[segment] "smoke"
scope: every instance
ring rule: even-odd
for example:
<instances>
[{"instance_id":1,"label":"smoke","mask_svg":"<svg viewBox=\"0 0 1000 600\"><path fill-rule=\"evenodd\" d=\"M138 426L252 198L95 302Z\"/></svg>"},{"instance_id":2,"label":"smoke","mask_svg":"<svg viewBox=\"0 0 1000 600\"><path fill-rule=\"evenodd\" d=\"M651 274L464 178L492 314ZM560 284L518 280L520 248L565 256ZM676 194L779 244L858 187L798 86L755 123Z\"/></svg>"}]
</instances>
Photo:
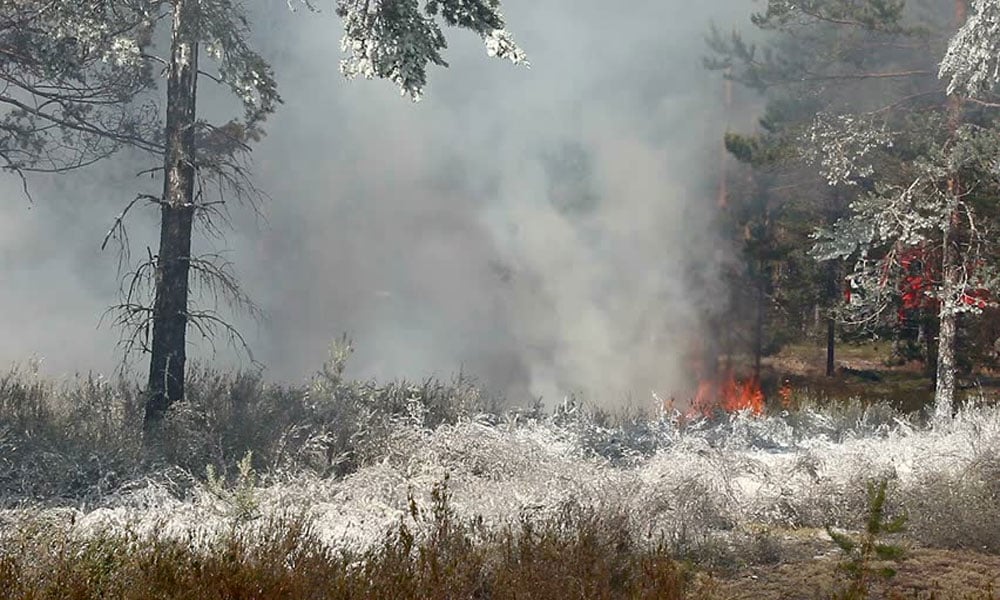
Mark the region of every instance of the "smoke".
<instances>
[{"instance_id":1,"label":"smoke","mask_svg":"<svg viewBox=\"0 0 1000 600\"><path fill-rule=\"evenodd\" d=\"M385 82L344 82L338 73L340 24L333 14L288 13L270 1L259 3L256 33L263 54L273 61L286 103L268 125L268 136L253 153L258 183L270 196L259 219L234 207L234 234L202 244L230 258L266 317L259 323L236 317L270 379L300 380L318 369L332 340L347 332L356 342L351 374L384 378L446 376L461 371L519 402L532 395L555 401L572 392L608 405L631 395L644 403L652 390L669 395L690 384L684 357L700 334L701 307L721 295L712 266L723 246L709 227L725 119L719 78L700 66L708 23L743 26L751 7L736 1L635 0L624 5L596 0L505 1L507 21L532 61L530 70L488 59L476 36L450 31L449 69L433 69L425 99L414 105ZM0 364L41 355L49 372L106 371L115 365L114 330L96 327L101 313L116 297L115 259L97 249L116 212L138 187L125 160L72 178L37 183L33 206L19 195L17 181L3 180L7 200L0 208L0 265L6 282L0 292ZM133 216L133 254L155 246L154 212ZM195 337L191 354L228 364L239 359L221 346L217 355ZM211 112L225 105L209 94L202 103Z\"/></svg>"}]
</instances>

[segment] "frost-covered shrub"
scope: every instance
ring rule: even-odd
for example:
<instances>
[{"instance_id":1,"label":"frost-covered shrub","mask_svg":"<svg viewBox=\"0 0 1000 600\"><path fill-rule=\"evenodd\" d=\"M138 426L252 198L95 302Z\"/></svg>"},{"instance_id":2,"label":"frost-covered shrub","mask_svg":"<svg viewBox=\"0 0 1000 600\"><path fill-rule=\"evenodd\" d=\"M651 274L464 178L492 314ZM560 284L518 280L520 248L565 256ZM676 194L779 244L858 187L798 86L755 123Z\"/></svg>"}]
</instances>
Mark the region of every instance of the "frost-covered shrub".
<instances>
[{"instance_id":1,"label":"frost-covered shrub","mask_svg":"<svg viewBox=\"0 0 1000 600\"><path fill-rule=\"evenodd\" d=\"M678 432L675 421L671 421L663 415L658 419L633 408L627 408L615 413L593 406L586 405L572 397L555 407L550 415L538 415L539 420L575 438L581 450L587 455L603 459L618 467L633 466L655 454L657 450L670 444Z\"/></svg>"},{"instance_id":2,"label":"frost-covered shrub","mask_svg":"<svg viewBox=\"0 0 1000 600\"><path fill-rule=\"evenodd\" d=\"M450 384L433 379L417 383L398 381L383 384L373 381L353 381L344 376L346 362L353 350L346 339L333 347L328 361L307 385L295 387L265 384L258 374L228 374L197 367L190 369L187 397L169 409L158 444L167 463L200 473L210 463L225 476L234 474L236 463L248 450L254 453L254 468L265 475L289 475L305 471L324 476L343 476L384 457L390 437L402 427L431 428L469 418L485 410L495 409L496 400L483 396L471 381L460 377Z\"/></svg>"},{"instance_id":3,"label":"frost-covered shrub","mask_svg":"<svg viewBox=\"0 0 1000 600\"><path fill-rule=\"evenodd\" d=\"M99 377L79 377L60 383L42 380L34 370L14 370L0 377L0 504L15 504L29 499L53 502L98 498L131 481L177 468L200 476L210 464L224 481L236 479L240 458L252 451L254 470L265 478L288 477L305 472L321 475L346 475L364 465L382 460L389 448L389 438L408 428L428 429L472 418L483 411L495 409L496 401L482 395L470 380L378 383L346 381L341 377L343 366L329 365L306 386L267 385L258 374L226 373L195 365L190 366L186 398L170 407L160 429L144 436L142 429L142 395L137 386L122 378L112 381Z\"/></svg>"},{"instance_id":4,"label":"frost-covered shrub","mask_svg":"<svg viewBox=\"0 0 1000 600\"><path fill-rule=\"evenodd\" d=\"M916 539L929 546L952 548L965 548L995 553L1000 551L1000 500L984 481L975 477L972 473L959 477L936 473L929 473L915 486L907 501L907 507L912 515L911 533Z\"/></svg>"},{"instance_id":5,"label":"frost-covered shrub","mask_svg":"<svg viewBox=\"0 0 1000 600\"><path fill-rule=\"evenodd\" d=\"M343 378L344 362L351 349L348 345L346 350L336 348L322 370L313 380L301 399L303 410L299 419L287 425L282 437L283 454L279 468L293 471L305 467L324 474L344 475L353 472L362 466L382 459L389 448L389 439L399 430L407 428L430 429L471 419L487 411L497 412L498 401L483 395L471 380L460 377L450 384L429 378L420 383L398 381L382 384L372 381L350 381Z\"/></svg>"},{"instance_id":6,"label":"frost-covered shrub","mask_svg":"<svg viewBox=\"0 0 1000 600\"><path fill-rule=\"evenodd\" d=\"M908 489L904 504L911 514L911 530L914 537L927 545L981 550L995 553L1000 551L1000 426L998 409L981 406L972 406L961 411L950 433L957 439L947 449L952 455L942 453L940 466L929 464Z\"/></svg>"},{"instance_id":7,"label":"frost-covered shrub","mask_svg":"<svg viewBox=\"0 0 1000 600\"><path fill-rule=\"evenodd\" d=\"M25 500L55 501L98 497L136 474L141 452L140 422L137 394L124 380L110 381L100 377L77 377L60 385L41 380L35 369L21 370L16 368L0 377L0 505L15 504Z\"/></svg>"},{"instance_id":8,"label":"frost-covered shrub","mask_svg":"<svg viewBox=\"0 0 1000 600\"><path fill-rule=\"evenodd\" d=\"M163 455L168 462L200 473L208 463L225 473L234 472L236 461L249 450L255 454L254 467L262 472L291 474L305 469L321 475L345 475L364 465L381 459L387 450L387 439L400 427L432 428L470 417L483 403L474 385L460 380L451 385L429 379L419 384L400 382L381 384L370 381L355 382L331 378L328 373L320 373L308 387L298 388L266 385L255 375L230 375L202 370L191 375L187 399L170 407L162 434Z\"/></svg>"},{"instance_id":9,"label":"frost-covered shrub","mask_svg":"<svg viewBox=\"0 0 1000 600\"><path fill-rule=\"evenodd\" d=\"M912 427L914 416L903 414L887 403L864 401L858 398L844 400L821 402L808 396L802 401L799 410L783 412L780 420L791 431L791 441L797 443L806 439L823 437L836 442L860 438L882 437L900 427Z\"/></svg>"},{"instance_id":10,"label":"frost-covered shrub","mask_svg":"<svg viewBox=\"0 0 1000 600\"><path fill-rule=\"evenodd\" d=\"M673 554L724 567L768 559L779 553L767 532L829 525L856 530L862 526L867 482L889 480L891 508L911 514L911 536L927 544L996 548L1000 483L1000 409L982 405L965 407L949 425L927 426L887 409L855 403L809 406L800 411L756 418L744 413L688 422L670 415L607 414L566 403L549 414L539 407L499 414L469 382L408 384L347 381L334 363L304 387L269 386L254 376L194 371L187 399L170 408L162 438L142 447L135 392L126 385L75 382L62 388L21 374L0 385L0 478L6 507L36 500L79 507L71 512L82 531L132 527L143 532L158 531L174 539L207 538L228 527L236 505L256 525L294 510L315 519L316 534L333 548L360 553L375 546L410 512L409 497L426 514L433 511L433 484L449 476L449 507L461 522L476 519L489 531L526 519L541 523L573 512L623 516L630 531L650 543L659 542ZM252 450L253 463L244 460L243 472L261 475L241 478L236 464ZM72 417L85 420L73 434L62 433ZM247 502L233 502L236 489Z\"/></svg>"},{"instance_id":11,"label":"frost-covered shrub","mask_svg":"<svg viewBox=\"0 0 1000 600\"><path fill-rule=\"evenodd\" d=\"M161 462L162 466L175 465L195 473L203 473L206 466L211 465L224 476L235 475L237 462L250 450L255 454L254 467L262 471L269 470L280 460L282 435L290 424L301 421L308 414L304 402L304 390L289 387L265 384L257 374L223 373L195 365L189 369L187 392L184 400L173 405L167 414L160 431L154 432L151 460Z\"/></svg>"}]
</instances>

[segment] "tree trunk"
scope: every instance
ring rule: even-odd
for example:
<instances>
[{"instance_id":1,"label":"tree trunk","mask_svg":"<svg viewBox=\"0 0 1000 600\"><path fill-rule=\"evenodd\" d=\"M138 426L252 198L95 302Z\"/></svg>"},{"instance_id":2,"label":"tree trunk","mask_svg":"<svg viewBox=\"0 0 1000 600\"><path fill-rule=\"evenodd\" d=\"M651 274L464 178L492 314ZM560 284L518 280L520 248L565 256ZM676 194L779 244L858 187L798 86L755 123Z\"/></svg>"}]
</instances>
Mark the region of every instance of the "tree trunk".
<instances>
[{"instance_id":1,"label":"tree trunk","mask_svg":"<svg viewBox=\"0 0 1000 600\"><path fill-rule=\"evenodd\" d=\"M188 282L193 218L194 214L195 152L194 142L198 51L196 30L198 17L196 0L173 0L173 22L170 65L168 70L164 190L161 207L160 245L155 264L155 295L152 317L153 324L150 368L144 421L147 428L160 420L169 405L183 397L186 355L186 332L188 317Z\"/></svg>"},{"instance_id":2,"label":"tree trunk","mask_svg":"<svg viewBox=\"0 0 1000 600\"><path fill-rule=\"evenodd\" d=\"M827 321L826 368L826 377L832 377L835 375L835 342L836 322L833 317L829 317Z\"/></svg>"},{"instance_id":3,"label":"tree trunk","mask_svg":"<svg viewBox=\"0 0 1000 600\"><path fill-rule=\"evenodd\" d=\"M720 210L728 208L729 202L728 175L729 153L724 144L721 149L719 171L719 186L717 196L717 206ZM726 70L726 75L724 81L724 107L728 131L729 117L732 113L733 97L733 81L729 78L732 74L732 68Z\"/></svg>"},{"instance_id":4,"label":"tree trunk","mask_svg":"<svg viewBox=\"0 0 1000 600\"><path fill-rule=\"evenodd\" d=\"M936 369L936 379L934 409L934 419L939 422L950 419L952 415L955 386L955 355L957 327L955 305L960 274L957 262L957 254L952 241L954 220L949 218L943 238L942 284L939 319L939 326Z\"/></svg>"},{"instance_id":5,"label":"tree trunk","mask_svg":"<svg viewBox=\"0 0 1000 600\"><path fill-rule=\"evenodd\" d=\"M764 303L765 299L764 289L762 289L763 283L759 283L757 291L754 336L754 365L753 370L756 381L760 380L763 349L763 341L765 309Z\"/></svg>"},{"instance_id":6,"label":"tree trunk","mask_svg":"<svg viewBox=\"0 0 1000 600\"><path fill-rule=\"evenodd\" d=\"M939 324L938 315L931 315L929 309L921 309L925 314L922 318L922 334L924 342L925 364L925 374L931 381L931 389L936 389L937 381L937 347Z\"/></svg>"},{"instance_id":7,"label":"tree trunk","mask_svg":"<svg viewBox=\"0 0 1000 600\"><path fill-rule=\"evenodd\" d=\"M840 274L836 264L830 261L828 268L827 275L827 300L829 313L827 318L826 345L826 377L833 377L835 374L835 365L836 319L833 312L837 303L840 299Z\"/></svg>"},{"instance_id":8,"label":"tree trunk","mask_svg":"<svg viewBox=\"0 0 1000 600\"><path fill-rule=\"evenodd\" d=\"M952 418L955 389L957 318L956 311L961 280L958 250L956 246L957 231L959 220L956 206L943 224L942 247L942 273L934 407L934 418L938 423ZM949 98L949 118L952 134L956 132L960 123L962 110L962 98L956 95ZM955 0L955 26L960 28L967 18L967 0ZM948 182L948 193L957 199L961 192L961 184L957 176L952 176Z\"/></svg>"}]
</instances>

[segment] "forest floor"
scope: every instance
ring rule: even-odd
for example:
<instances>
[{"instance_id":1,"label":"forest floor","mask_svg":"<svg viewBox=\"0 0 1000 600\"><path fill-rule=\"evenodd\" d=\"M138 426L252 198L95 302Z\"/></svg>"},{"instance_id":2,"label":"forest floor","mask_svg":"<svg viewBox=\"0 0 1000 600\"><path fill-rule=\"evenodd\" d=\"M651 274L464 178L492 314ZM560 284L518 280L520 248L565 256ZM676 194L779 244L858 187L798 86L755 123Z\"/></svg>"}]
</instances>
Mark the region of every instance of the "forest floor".
<instances>
[{"instance_id":1,"label":"forest floor","mask_svg":"<svg viewBox=\"0 0 1000 600\"><path fill-rule=\"evenodd\" d=\"M839 344L836 349L835 360L836 370L833 377L826 377L826 346L805 344L789 345L776 355L763 359L761 379L769 396L781 385L787 385L795 395L832 401L857 397L865 401L886 401L899 410L906 412L918 411L932 403L934 391L933 381L926 373L923 363L913 361L900 365L890 365L891 345L887 342L862 344ZM984 370L974 370L971 374L959 375L957 396L960 402L968 398L1000 398L1000 377L995 373Z\"/></svg>"},{"instance_id":2,"label":"forest floor","mask_svg":"<svg viewBox=\"0 0 1000 600\"><path fill-rule=\"evenodd\" d=\"M839 569L843 556L822 529L799 529L782 534L782 559L774 564L755 565L716 578L716 596L730 600L810 600L833 597L837 591L844 589L845 577ZM873 584L871 598L940 599L987 599L1000 598L1000 556L968 550L955 550L915 547L908 547L905 556L897 562L889 563L897 572L890 581Z\"/></svg>"},{"instance_id":3,"label":"forest floor","mask_svg":"<svg viewBox=\"0 0 1000 600\"><path fill-rule=\"evenodd\" d=\"M826 347L817 345L802 344L785 347L779 354L762 360L761 381L769 396L782 386L791 391L792 399L803 398L828 402L858 398L865 402L887 401L897 409L908 412L921 410L933 401L933 383L921 363L913 362L901 365L888 365L891 348L888 343L838 344L835 362L836 372L831 378L826 375ZM779 599L795 600L829 597L842 587L843 575L838 569L842 556L825 531L818 529L801 529L779 533L781 559L773 564L756 565L719 576L717 591L720 597L736 600ZM875 586L873 597L896 598L1000 598L1000 556L968 550L911 547L902 561L892 565L898 572L888 585ZM970 398L1000 399L1000 380L995 373L980 371L959 378L958 401Z\"/></svg>"}]
</instances>

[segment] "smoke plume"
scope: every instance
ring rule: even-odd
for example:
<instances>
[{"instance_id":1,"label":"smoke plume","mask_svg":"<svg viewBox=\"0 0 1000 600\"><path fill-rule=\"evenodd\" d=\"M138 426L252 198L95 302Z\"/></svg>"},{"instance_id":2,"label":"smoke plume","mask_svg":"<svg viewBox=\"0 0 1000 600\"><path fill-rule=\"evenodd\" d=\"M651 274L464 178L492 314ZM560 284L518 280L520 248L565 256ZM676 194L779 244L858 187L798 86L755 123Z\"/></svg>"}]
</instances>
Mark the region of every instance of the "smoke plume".
<instances>
[{"instance_id":1,"label":"smoke plume","mask_svg":"<svg viewBox=\"0 0 1000 600\"><path fill-rule=\"evenodd\" d=\"M253 155L257 182L270 197L258 216L233 207L234 233L198 246L221 252L235 264L246 288L265 312L260 322L236 318L270 379L299 380L318 369L332 340L346 332L356 343L350 374L383 378L468 375L519 403L531 396L555 400L573 392L603 404L677 393L690 383L684 357L700 334L700 307L721 295L712 266L723 246L710 227L722 133L727 125L720 78L700 66L708 23L742 26L752 6L736 1L637 0L625 4L591 0L505 0L507 23L533 63L529 70L489 59L476 37L452 30L447 69L433 69L424 100L414 105L385 82L344 82L338 72L340 25L333 13L286 12L283 3L259 0L256 36L264 55L273 61L285 101ZM25 200L14 177L2 180L6 200L0 207L0 264L5 282L0 291L0 364L40 357L48 374L113 370L117 332L97 320L116 295L115 256L98 248L116 213L147 182L132 177L143 165L126 157L83 174L33 182L33 204ZM155 248L155 211L147 210L130 218L133 258ZM192 356L240 365L236 354L193 337ZM211 115L229 106L205 84L202 106Z\"/></svg>"}]
</instances>

